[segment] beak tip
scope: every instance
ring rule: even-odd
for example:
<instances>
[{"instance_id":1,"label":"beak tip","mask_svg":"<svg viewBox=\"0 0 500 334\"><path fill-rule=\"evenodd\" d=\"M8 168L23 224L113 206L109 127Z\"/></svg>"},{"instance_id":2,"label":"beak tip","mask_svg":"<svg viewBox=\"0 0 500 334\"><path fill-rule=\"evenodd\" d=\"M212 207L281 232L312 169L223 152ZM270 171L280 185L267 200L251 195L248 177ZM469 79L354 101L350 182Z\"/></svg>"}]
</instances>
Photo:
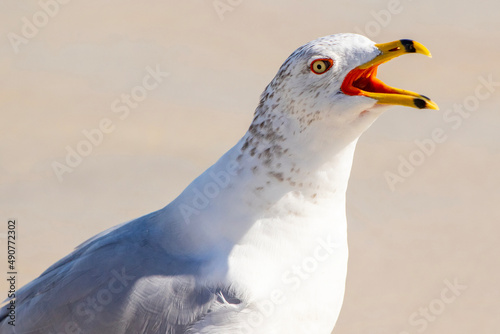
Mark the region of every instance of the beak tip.
<instances>
[{"instance_id":1,"label":"beak tip","mask_svg":"<svg viewBox=\"0 0 500 334\"><path fill-rule=\"evenodd\" d=\"M434 102L433 101L429 101L427 104L426 109L436 110L440 110L439 106Z\"/></svg>"}]
</instances>

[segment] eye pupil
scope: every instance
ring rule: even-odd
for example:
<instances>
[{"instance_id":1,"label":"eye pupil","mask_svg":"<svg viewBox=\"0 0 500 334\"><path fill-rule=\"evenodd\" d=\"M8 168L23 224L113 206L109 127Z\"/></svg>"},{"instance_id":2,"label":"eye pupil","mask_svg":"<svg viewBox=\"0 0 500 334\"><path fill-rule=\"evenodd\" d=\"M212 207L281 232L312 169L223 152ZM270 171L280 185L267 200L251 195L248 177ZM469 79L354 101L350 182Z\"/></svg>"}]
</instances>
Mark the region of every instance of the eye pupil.
<instances>
[{"instance_id":1,"label":"eye pupil","mask_svg":"<svg viewBox=\"0 0 500 334\"><path fill-rule=\"evenodd\" d=\"M324 58L326 59L318 59L314 61L311 65L311 70L316 74L322 74L329 70L333 65L333 61L332 59L328 59Z\"/></svg>"}]
</instances>

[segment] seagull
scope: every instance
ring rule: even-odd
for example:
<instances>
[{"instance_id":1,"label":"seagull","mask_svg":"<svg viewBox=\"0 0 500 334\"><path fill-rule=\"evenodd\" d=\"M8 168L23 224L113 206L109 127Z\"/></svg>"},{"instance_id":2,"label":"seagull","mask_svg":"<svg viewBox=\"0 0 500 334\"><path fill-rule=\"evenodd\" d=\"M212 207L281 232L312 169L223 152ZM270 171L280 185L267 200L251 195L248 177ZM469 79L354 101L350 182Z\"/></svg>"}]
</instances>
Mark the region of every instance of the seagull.
<instances>
[{"instance_id":1,"label":"seagull","mask_svg":"<svg viewBox=\"0 0 500 334\"><path fill-rule=\"evenodd\" d=\"M390 106L396 105L422 109L438 109L438 105L424 95L388 86L376 77L378 66L401 55L415 53L432 56L421 43L404 39L380 45L358 34L335 34L314 40L300 47L287 58L262 94L249 129L237 144L190 184L178 197L162 209L100 233L82 244L21 289L3 305L0 314L0 334L20 333L54 334L69 333L116 334L158 333L173 334L232 334L331 333L340 312L344 296L348 256L346 210L346 192L357 141L364 131Z\"/></svg>"}]
</instances>

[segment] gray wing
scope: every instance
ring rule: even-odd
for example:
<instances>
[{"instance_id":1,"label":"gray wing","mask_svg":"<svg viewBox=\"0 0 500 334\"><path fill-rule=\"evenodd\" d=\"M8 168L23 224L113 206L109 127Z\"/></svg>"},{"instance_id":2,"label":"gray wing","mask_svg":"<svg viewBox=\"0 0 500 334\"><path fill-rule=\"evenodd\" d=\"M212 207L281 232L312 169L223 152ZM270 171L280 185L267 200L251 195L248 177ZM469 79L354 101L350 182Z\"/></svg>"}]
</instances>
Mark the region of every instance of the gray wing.
<instances>
[{"instance_id":1,"label":"gray wing","mask_svg":"<svg viewBox=\"0 0 500 334\"><path fill-rule=\"evenodd\" d=\"M136 334L141 333L161 333L178 334L185 333L191 325L202 318L221 300L217 297L222 291L217 287L201 286L198 279L201 263L197 260L177 257L169 254L154 241L155 227L149 223L151 216L146 216L86 242L70 254L49 268L39 277L18 291L16 298L16 327L8 325L8 318L4 306L0 315L0 333L108 333Z\"/></svg>"}]
</instances>

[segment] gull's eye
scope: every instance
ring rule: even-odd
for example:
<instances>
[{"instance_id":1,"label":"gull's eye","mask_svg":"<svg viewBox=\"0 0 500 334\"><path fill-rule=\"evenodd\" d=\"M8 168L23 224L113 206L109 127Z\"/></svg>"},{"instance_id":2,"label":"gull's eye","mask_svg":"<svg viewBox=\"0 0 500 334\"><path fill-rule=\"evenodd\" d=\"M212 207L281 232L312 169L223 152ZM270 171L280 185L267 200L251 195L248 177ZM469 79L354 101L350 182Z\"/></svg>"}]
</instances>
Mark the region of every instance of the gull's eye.
<instances>
[{"instance_id":1,"label":"gull's eye","mask_svg":"<svg viewBox=\"0 0 500 334\"><path fill-rule=\"evenodd\" d=\"M316 74L322 74L329 70L333 65L333 60L328 58L324 58L326 59L317 59L312 62L310 67L312 72Z\"/></svg>"}]
</instances>

